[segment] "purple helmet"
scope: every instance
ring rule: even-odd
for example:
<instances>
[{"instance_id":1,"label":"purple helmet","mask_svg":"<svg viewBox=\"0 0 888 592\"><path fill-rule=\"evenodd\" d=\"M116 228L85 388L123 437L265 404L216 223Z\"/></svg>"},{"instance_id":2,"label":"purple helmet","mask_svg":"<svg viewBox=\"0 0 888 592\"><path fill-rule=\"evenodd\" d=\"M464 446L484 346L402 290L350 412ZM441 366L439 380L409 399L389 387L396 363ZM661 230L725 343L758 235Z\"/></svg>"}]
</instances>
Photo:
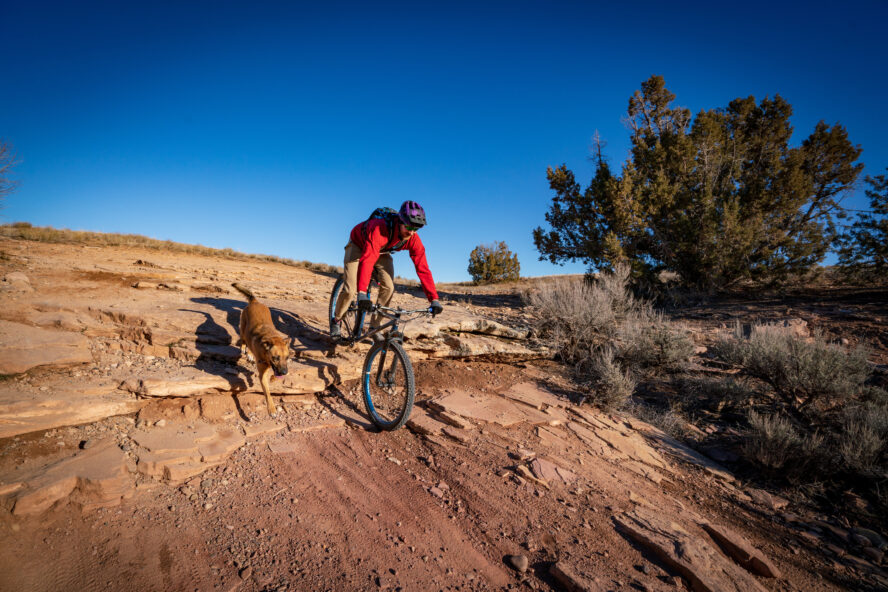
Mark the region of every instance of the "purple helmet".
<instances>
[{"instance_id":1,"label":"purple helmet","mask_svg":"<svg viewBox=\"0 0 888 592\"><path fill-rule=\"evenodd\" d=\"M426 224L426 218L425 213L421 205L417 202L408 200L403 203L399 211L399 216L402 222L406 225L415 228L420 228Z\"/></svg>"}]
</instances>

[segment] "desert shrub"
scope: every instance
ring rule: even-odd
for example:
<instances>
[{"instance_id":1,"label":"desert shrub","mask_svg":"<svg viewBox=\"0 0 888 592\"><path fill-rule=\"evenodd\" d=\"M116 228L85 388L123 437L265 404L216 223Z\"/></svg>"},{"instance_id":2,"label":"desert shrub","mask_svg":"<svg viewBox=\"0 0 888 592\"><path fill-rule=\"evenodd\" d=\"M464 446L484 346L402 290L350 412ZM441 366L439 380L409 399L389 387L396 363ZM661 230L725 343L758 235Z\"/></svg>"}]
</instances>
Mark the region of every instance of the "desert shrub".
<instances>
[{"instance_id":1,"label":"desert shrub","mask_svg":"<svg viewBox=\"0 0 888 592\"><path fill-rule=\"evenodd\" d=\"M614 357L614 352L610 347L599 350L589 361L589 372L585 374L591 381L593 388L590 392L591 402L604 409L613 409L623 406L633 392L636 386L636 381L620 365Z\"/></svg>"},{"instance_id":2,"label":"desert shrub","mask_svg":"<svg viewBox=\"0 0 888 592\"><path fill-rule=\"evenodd\" d=\"M665 320L660 313L650 315L632 315L619 328L620 357L628 367L635 369L660 370L679 370L685 365L694 351L695 346L687 331Z\"/></svg>"},{"instance_id":3,"label":"desert shrub","mask_svg":"<svg viewBox=\"0 0 888 592\"><path fill-rule=\"evenodd\" d=\"M651 405L629 402L622 407L626 412L635 417L660 429L671 436L678 438L684 437L687 433L687 422L681 415L679 411L676 407L671 407L663 409Z\"/></svg>"},{"instance_id":4,"label":"desert shrub","mask_svg":"<svg viewBox=\"0 0 888 592\"><path fill-rule=\"evenodd\" d=\"M470 254L468 270L475 284L504 282L505 281L517 281L520 277L520 266L517 256L509 250L505 242L501 242L490 245L478 245Z\"/></svg>"},{"instance_id":5,"label":"desert shrub","mask_svg":"<svg viewBox=\"0 0 888 592\"><path fill-rule=\"evenodd\" d=\"M619 406L631 395L636 385L635 374L679 368L693 352L693 344L686 332L669 322L653 310L648 302L634 297L629 289L629 266L618 265L612 272L601 274L592 281L566 280L548 283L528 292L526 299L535 311L537 333L556 351L561 360L572 367L577 381L590 389L592 402L607 408Z\"/></svg>"},{"instance_id":6,"label":"desert shrub","mask_svg":"<svg viewBox=\"0 0 888 592\"><path fill-rule=\"evenodd\" d=\"M869 373L864 350L859 349L848 351L839 346L826 343L821 337L816 337L810 342L791 334L779 327L766 325L758 325L753 327L748 339L742 337L739 326L733 338L723 339L717 343L713 351L721 359L741 367L744 372L769 384L785 402L802 410L815 403L827 406L843 402L859 394Z\"/></svg>"},{"instance_id":7,"label":"desert shrub","mask_svg":"<svg viewBox=\"0 0 888 592\"><path fill-rule=\"evenodd\" d=\"M779 414L765 415L752 411L749 415L749 427L742 451L748 459L774 471L780 470L782 475L792 480L796 480L812 467L820 462L821 450L823 439L818 433L806 434L800 433L794 426L790 419Z\"/></svg>"},{"instance_id":8,"label":"desert shrub","mask_svg":"<svg viewBox=\"0 0 888 592\"><path fill-rule=\"evenodd\" d=\"M611 274L602 274L594 283L577 280L563 280L546 284L528 294L527 301L535 308L537 333L544 337L557 352L563 361L573 365L585 363L603 346L615 338L620 325L631 311L638 311L645 306L633 298L627 287L629 272L628 267L619 267Z\"/></svg>"},{"instance_id":9,"label":"desert shrub","mask_svg":"<svg viewBox=\"0 0 888 592\"><path fill-rule=\"evenodd\" d=\"M882 402L868 401L862 404L850 406L844 410L838 442L838 451L844 467L859 473L876 473L888 465L888 408L888 404Z\"/></svg>"},{"instance_id":10,"label":"desert shrub","mask_svg":"<svg viewBox=\"0 0 888 592\"><path fill-rule=\"evenodd\" d=\"M748 406L752 400L760 396L760 392L744 378L731 376L716 378L712 377L680 376L674 381L680 397L686 407L695 408L706 408L718 411Z\"/></svg>"}]
</instances>

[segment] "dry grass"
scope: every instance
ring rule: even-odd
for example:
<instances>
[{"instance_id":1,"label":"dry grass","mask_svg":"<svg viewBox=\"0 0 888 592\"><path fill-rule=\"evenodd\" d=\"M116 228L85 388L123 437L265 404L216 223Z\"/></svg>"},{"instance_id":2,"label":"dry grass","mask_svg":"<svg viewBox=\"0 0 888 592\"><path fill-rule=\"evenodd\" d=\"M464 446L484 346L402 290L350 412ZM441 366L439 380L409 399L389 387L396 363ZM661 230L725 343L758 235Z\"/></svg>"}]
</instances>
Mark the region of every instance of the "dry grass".
<instances>
[{"instance_id":1,"label":"dry grass","mask_svg":"<svg viewBox=\"0 0 888 592\"><path fill-rule=\"evenodd\" d=\"M307 269L326 275L341 275L341 268L326 264L294 260L271 255L241 253L229 248L219 249L197 245L193 245L164 240L159 240L139 235L131 234L102 233L43 227L33 227L30 223L20 222L0 226L0 235L12 239L26 240L40 242L97 246L124 246L236 260L271 262Z\"/></svg>"}]
</instances>

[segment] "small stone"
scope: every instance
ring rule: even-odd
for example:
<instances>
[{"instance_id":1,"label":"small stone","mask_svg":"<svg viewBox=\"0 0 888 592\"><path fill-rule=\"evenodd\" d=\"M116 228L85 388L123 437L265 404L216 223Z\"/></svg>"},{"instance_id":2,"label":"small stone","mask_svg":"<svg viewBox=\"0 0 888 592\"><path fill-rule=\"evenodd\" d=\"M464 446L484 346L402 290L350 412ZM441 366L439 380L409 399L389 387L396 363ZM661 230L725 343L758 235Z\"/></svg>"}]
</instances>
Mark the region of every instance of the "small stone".
<instances>
[{"instance_id":1,"label":"small stone","mask_svg":"<svg viewBox=\"0 0 888 592\"><path fill-rule=\"evenodd\" d=\"M245 580L249 578L252 574L252 567L250 566L246 566L239 571L239 577L243 580Z\"/></svg>"},{"instance_id":2,"label":"small stone","mask_svg":"<svg viewBox=\"0 0 888 592\"><path fill-rule=\"evenodd\" d=\"M154 425L157 427L164 427L167 423L168 422L164 419L161 419L154 423Z\"/></svg>"},{"instance_id":3,"label":"small stone","mask_svg":"<svg viewBox=\"0 0 888 592\"><path fill-rule=\"evenodd\" d=\"M862 547L871 547L871 543L870 539L860 534L855 533L850 536L850 538L853 543Z\"/></svg>"},{"instance_id":4,"label":"small stone","mask_svg":"<svg viewBox=\"0 0 888 592\"><path fill-rule=\"evenodd\" d=\"M884 557L884 553L880 550L873 547L867 547L862 550L862 554L872 561L875 565L880 565Z\"/></svg>"},{"instance_id":5,"label":"small stone","mask_svg":"<svg viewBox=\"0 0 888 592\"><path fill-rule=\"evenodd\" d=\"M388 457L387 461L388 460L393 463L400 466L402 464L400 460L394 457Z\"/></svg>"},{"instance_id":6,"label":"small stone","mask_svg":"<svg viewBox=\"0 0 888 592\"><path fill-rule=\"evenodd\" d=\"M431 487L430 489L429 487L429 492L436 497L440 499L443 499L444 495L443 491L440 488L436 487Z\"/></svg>"},{"instance_id":7,"label":"small stone","mask_svg":"<svg viewBox=\"0 0 888 592\"><path fill-rule=\"evenodd\" d=\"M80 443L80 448L85 450L90 448L95 444L94 440L90 438Z\"/></svg>"},{"instance_id":8,"label":"small stone","mask_svg":"<svg viewBox=\"0 0 888 592\"><path fill-rule=\"evenodd\" d=\"M525 573L527 570L529 562L527 557L522 554L517 555L511 555L507 556L507 560L511 567L520 573Z\"/></svg>"}]
</instances>

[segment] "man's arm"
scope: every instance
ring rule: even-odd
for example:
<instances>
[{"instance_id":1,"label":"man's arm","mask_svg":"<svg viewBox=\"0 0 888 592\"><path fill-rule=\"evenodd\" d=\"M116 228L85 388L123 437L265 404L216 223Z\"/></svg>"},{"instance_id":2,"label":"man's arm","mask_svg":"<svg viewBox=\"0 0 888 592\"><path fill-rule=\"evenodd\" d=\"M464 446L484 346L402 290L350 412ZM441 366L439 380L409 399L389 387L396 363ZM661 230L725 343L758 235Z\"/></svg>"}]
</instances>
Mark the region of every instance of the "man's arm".
<instances>
[{"instance_id":1,"label":"man's arm","mask_svg":"<svg viewBox=\"0 0 888 592\"><path fill-rule=\"evenodd\" d=\"M426 260L425 249L418 234L414 234L408 242L406 246L414 263L417 275L419 278L424 292L430 302L438 299L438 294L435 288L433 277Z\"/></svg>"}]
</instances>

